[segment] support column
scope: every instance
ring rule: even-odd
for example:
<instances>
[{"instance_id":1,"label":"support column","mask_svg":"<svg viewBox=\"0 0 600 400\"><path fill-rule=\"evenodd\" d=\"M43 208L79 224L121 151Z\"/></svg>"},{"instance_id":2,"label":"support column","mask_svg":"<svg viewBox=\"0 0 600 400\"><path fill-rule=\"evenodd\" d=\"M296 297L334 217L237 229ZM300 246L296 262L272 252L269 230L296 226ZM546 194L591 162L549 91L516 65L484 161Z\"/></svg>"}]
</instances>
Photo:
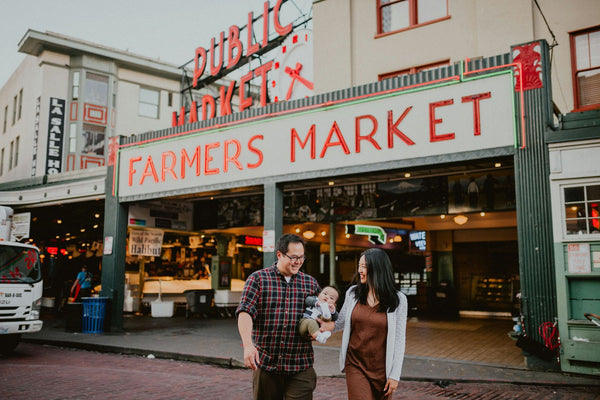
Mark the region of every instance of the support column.
<instances>
[{"instance_id":1,"label":"support column","mask_svg":"<svg viewBox=\"0 0 600 400\"><path fill-rule=\"evenodd\" d=\"M267 231L269 230L274 231L275 242L283 233L283 186L274 182L264 183L264 230ZM270 267L276 259L276 252L263 252L263 267Z\"/></svg>"},{"instance_id":2,"label":"support column","mask_svg":"<svg viewBox=\"0 0 600 400\"><path fill-rule=\"evenodd\" d=\"M335 222L330 222L329 230L330 238L329 270L329 284L333 286L336 285L336 239Z\"/></svg>"},{"instance_id":3,"label":"support column","mask_svg":"<svg viewBox=\"0 0 600 400\"><path fill-rule=\"evenodd\" d=\"M125 265L128 207L119 203L118 197L113 192L113 175L115 164L107 166L107 173L105 183L105 189L104 238L105 246L108 240L112 242L112 250L110 254L106 254L106 248L102 260L101 283L102 288L99 296L110 298L110 308L106 310L107 314L106 317L111 319L111 331L121 331L123 328L123 314L125 275Z\"/></svg>"}]
</instances>

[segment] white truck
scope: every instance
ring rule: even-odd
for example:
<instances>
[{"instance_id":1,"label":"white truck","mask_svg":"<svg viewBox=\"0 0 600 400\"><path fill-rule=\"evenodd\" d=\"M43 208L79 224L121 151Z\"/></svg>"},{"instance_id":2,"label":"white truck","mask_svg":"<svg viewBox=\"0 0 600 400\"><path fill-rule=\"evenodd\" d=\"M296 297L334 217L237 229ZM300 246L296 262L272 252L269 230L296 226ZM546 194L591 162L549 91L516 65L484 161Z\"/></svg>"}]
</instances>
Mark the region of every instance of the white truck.
<instances>
[{"instance_id":1,"label":"white truck","mask_svg":"<svg viewBox=\"0 0 600 400\"><path fill-rule=\"evenodd\" d=\"M40 319L40 313L43 287L41 266L39 250L34 246L10 240L13 221L13 211L10 207L0 206L0 353L10 353L18 344L22 334L41 331L43 323Z\"/></svg>"}]
</instances>

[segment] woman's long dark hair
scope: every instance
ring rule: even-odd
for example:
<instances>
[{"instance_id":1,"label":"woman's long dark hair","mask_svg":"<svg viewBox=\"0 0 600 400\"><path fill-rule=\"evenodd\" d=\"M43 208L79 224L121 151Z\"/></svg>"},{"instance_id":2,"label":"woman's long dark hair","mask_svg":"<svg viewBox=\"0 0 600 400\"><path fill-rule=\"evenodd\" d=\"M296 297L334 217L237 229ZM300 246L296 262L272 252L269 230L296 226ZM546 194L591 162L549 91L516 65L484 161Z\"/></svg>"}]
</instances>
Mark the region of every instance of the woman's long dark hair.
<instances>
[{"instance_id":1,"label":"woman's long dark hair","mask_svg":"<svg viewBox=\"0 0 600 400\"><path fill-rule=\"evenodd\" d=\"M377 248L371 248L361 253L361 257L364 256L367 268L367 280L365 284L361 284L358 273L357 272L354 279L357 285L354 291L354 295L358 302L364 305L367 305L367 298L370 288L372 288L379 302L378 312L394 312L399 305L399 299L394 283L391 260L384 250Z\"/></svg>"}]
</instances>

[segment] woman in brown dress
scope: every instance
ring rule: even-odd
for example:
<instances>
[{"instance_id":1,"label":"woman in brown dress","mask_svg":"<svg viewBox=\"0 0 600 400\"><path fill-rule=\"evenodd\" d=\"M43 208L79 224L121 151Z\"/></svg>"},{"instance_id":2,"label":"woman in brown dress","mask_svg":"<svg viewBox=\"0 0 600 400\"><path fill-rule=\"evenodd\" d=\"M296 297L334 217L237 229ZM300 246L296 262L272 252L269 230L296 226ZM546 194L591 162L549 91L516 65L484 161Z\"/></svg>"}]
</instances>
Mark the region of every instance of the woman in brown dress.
<instances>
[{"instance_id":1,"label":"woman in brown dress","mask_svg":"<svg viewBox=\"0 0 600 400\"><path fill-rule=\"evenodd\" d=\"M371 248L361 254L355 279L356 284L348 289L342 309L336 322L334 331L344 330L340 355L340 369L345 373L349 400L391 399L398 387L404 356L407 313L407 300L405 295L395 289L391 261L383 249Z\"/></svg>"}]
</instances>

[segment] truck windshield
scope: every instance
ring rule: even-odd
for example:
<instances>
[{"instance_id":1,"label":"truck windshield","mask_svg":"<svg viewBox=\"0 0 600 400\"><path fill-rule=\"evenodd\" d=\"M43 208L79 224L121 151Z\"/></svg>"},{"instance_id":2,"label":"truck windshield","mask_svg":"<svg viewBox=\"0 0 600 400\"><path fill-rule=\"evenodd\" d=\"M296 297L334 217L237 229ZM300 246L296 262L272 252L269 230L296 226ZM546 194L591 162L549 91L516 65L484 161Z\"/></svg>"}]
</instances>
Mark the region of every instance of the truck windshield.
<instances>
[{"instance_id":1,"label":"truck windshield","mask_svg":"<svg viewBox=\"0 0 600 400\"><path fill-rule=\"evenodd\" d=\"M0 283L31 283L38 282L41 278L41 268L39 254L35 249L20 246L2 245L0 248Z\"/></svg>"}]
</instances>

